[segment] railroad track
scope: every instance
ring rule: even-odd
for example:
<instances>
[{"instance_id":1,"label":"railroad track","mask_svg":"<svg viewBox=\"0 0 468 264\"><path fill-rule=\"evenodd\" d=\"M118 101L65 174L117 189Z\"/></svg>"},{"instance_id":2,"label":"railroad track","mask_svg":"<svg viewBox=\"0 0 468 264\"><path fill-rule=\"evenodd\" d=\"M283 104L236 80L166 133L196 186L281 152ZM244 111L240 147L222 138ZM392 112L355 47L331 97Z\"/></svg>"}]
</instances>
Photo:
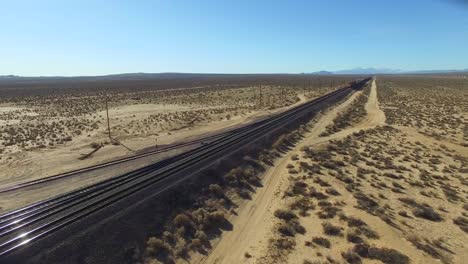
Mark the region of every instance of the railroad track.
<instances>
[{"instance_id":1,"label":"railroad track","mask_svg":"<svg viewBox=\"0 0 468 264\"><path fill-rule=\"evenodd\" d=\"M154 190L158 188L164 190L184 180L191 175L176 178L176 175L188 172L195 172L195 168L200 164L213 161L223 155L226 150L240 147L259 138L264 135L287 124L312 111L317 111L317 106L331 98L347 95L352 89L361 88L369 79L354 82L349 86L337 90L322 97L306 103L264 120L223 134L216 138L210 143L178 155L101 182L97 184L74 191L18 209L0 216L0 260L18 250L32 246L41 239L53 234L63 228L81 221L107 207L149 189Z\"/></svg>"},{"instance_id":2,"label":"railroad track","mask_svg":"<svg viewBox=\"0 0 468 264\"><path fill-rule=\"evenodd\" d=\"M4 193L9 192L28 187L55 181L60 179L72 177L80 174L89 172L123 163L128 162L147 157L159 154L173 150L189 146L206 143L229 134L237 133L247 129L264 121L265 120L252 124L234 129L214 135L200 138L195 140L179 143L168 146L162 147L158 149L147 152L113 160L111 161L98 164L66 172L45 177L38 179L0 187L0 193Z\"/></svg>"}]
</instances>

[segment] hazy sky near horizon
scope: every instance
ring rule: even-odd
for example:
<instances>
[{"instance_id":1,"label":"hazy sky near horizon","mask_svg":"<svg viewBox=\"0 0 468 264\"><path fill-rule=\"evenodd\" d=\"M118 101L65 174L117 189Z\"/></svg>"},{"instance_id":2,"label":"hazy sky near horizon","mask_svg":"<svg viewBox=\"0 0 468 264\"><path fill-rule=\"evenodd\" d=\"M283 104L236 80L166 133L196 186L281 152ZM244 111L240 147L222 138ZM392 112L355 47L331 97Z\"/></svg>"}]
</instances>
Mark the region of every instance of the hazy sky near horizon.
<instances>
[{"instance_id":1,"label":"hazy sky near horizon","mask_svg":"<svg viewBox=\"0 0 468 264\"><path fill-rule=\"evenodd\" d=\"M408 70L435 69L468 69L468 1L456 0L397 0L387 1L365 0L354 1L346 0L268 0L237 0L233 1L205 0L194 1L172 0L100 0L0 0L0 75L12 74L28 76L51 75L98 75L131 72L271 73L294 73L367 67L388 68Z\"/></svg>"}]
</instances>

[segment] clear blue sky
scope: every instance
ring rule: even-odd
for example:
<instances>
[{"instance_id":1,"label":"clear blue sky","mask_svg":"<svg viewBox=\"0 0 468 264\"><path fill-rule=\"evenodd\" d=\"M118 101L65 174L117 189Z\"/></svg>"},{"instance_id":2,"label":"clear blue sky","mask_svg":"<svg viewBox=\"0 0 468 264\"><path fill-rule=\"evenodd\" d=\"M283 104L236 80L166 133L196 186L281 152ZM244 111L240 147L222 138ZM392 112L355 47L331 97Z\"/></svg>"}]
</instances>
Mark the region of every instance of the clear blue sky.
<instances>
[{"instance_id":1,"label":"clear blue sky","mask_svg":"<svg viewBox=\"0 0 468 264\"><path fill-rule=\"evenodd\" d=\"M43 75L97 75L130 72L158 72L295 73L322 70L337 70L358 67L382 67L408 70L431 69L455 69L468 68L468 4L449 0L394 0L390 1L372 0L282 0L237 0L233 1L211 0L152 0L0 0L0 74L11 74L32 76Z\"/></svg>"}]
</instances>

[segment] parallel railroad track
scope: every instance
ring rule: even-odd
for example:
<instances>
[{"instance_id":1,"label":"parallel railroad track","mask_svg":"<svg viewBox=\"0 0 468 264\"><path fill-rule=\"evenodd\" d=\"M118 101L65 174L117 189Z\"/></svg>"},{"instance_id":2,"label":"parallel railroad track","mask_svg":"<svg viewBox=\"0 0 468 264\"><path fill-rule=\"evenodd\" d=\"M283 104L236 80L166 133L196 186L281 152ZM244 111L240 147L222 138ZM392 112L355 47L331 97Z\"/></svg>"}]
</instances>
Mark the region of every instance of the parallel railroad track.
<instances>
[{"instance_id":1,"label":"parallel railroad track","mask_svg":"<svg viewBox=\"0 0 468 264\"><path fill-rule=\"evenodd\" d=\"M216 160L222 152L229 148L240 147L259 138L273 130L277 129L312 111L316 111L315 107L335 96L343 96L351 92L355 88L360 88L370 79L366 79L354 83L348 86L269 118L242 128L217 135L210 143L170 158L155 163L128 173L103 181L94 185L77 190L18 209L0 216L0 259L19 249L32 245L40 239L52 234L68 225L75 223L98 211L146 189L164 184L175 174L196 168L197 164L206 161ZM188 177L174 179L171 185L175 185Z\"/></svg>"},{"instance_id":2,"label":"parallel railroad track","mask_svg":"<svg viewBox=\"0 0 468 264\"><path fill-rule=\"evenodd\" d=\"M202 144L211 141L229 134L236 133L247 129L254 125L256 125L259 123L264 122L264 120L253 124L234 129L214 135L200 138L198 139L180 143L178 143L168 146L162 147L158 149L147 152L113 160L108 162L104 162L99 164L86 167L66 172L45 177L38 179L0 187L0 193L4 193L14 191L28 187L55 181L60 179L72 177L80 174L89 172L119 164L121 163L133 161L142 158L163 153L169 151L193 145Z\"/></svg>"}]
</instances>

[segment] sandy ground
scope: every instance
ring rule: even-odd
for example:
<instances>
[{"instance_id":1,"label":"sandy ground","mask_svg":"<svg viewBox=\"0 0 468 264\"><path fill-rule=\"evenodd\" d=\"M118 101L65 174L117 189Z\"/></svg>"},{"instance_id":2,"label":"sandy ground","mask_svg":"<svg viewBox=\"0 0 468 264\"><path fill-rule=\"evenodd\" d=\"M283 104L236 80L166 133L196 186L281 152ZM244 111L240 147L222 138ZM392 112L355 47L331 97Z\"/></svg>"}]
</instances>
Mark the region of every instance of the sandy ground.
<instances>
[{"instance_id":1,"label":"sandy ground","mask_svg":"<svg viewBox=\"0 0 468 264\"><path fill-rule=\"evenodd\" d=\"M385 125L385 114L378 106L376 80L372 84L370 94L365 107L367 115L360 123L326 137L318 137L338 114L351 104L360 92L356 93L346 101L319 117L314 126L294 148L279 159L264 175L264 187L257 190L250 200L242 205L235 216L230 219L234 227L232 231L224 233L208 256L196 256L194 263L304 263L305 259L311 263L334 260L339 262L344 261L340 254L352 248L353 244L347 241L344 236L332 237L326 236L332 244L332 248L322 248L316 245L312 245L311 238L323 236L321 223L329 222L340 227L346 233L351 232L355 229L346 226L346 221L334 218L327 220L320 219L314 211L308 217L300 217L300 224L306 228L305 236L298 234L294 238L296 245L294 249L283 254L277 254L278 249L272 246L272 242L280 236L276 229L281 220L275 217L274 213L277 209L288 208L292 198L285 198L284 194L291 184L292 178L287 167L291 162L293 156L300 156L299 161L308 161L303 158L303 148L323 149L328 144L345 138L360 130L373 131L377 127ZM384 189L383 194L387 197L378 201L386 204L384 216L388 216L395 222L395 226L389 225L381 215L374 215L357 208L358 204L344 182L337 179L332 171L326 170L325 177L320 177L341 194L337 196L332 196L329 201L336 205L343 215L360 219L378 233L379 239L370 239L370 243L373 247L394 249L408 257L412 263L461 263L468 258L466 247L468 237L450 220L464 213L459 204L415 194L419 191L408 184L403 184L401 193ZM366 137L376 140L381 140L382 144L389 144L392 148L387 147L387 151L396 148L399 152L421 141L423 146L431 146L433 153L442 153L439 148L443 143L450 150L460 154L464 157L468 157L468 151L459 145L442 142L420 134L410 127L399 127L400 132L377 132ZM408 195L420 201L424 201L436 208L445 208L441 212L446 222L434 222L410 216L406 217L396 216L396 212L412 209L400 203L399 199ZM422 250L418 250L410 240L416 236L422 243L436 248L442 260L437 259ZM396 182L381 176L370 181L390 185ZM375 188L364 183L361 188L363 192L376 195ZM443 164L459 166L459 162L452 161L449 156L444 156ZM396 165L419 166L430 171L430 165L414 163ZM362 145L372 148L375 144L362 141ZM366 263L381 263L376 260L362 259ZM413 180L411 174L405 176L409 178L405 182ZM315 185L309 178L306 183ZM316 188L326 191L321 185ZM435 245L441 245L438 249ZM381 174L386 171L377 172Z\"/></svg>"},{"instance_id":2,"label":"sandy ground","mask_svg":"<svg viewBox=\"0 0 468 264\"><path fill-rule=\"evenodd\" d=\"M84 154L90 152L89 145L92 141L84 137L80 140L74 140L66 146L50 150L42 150L25 153L22 159L16 159L0 166L0 187L6 187L19 183L96 164L112 160L118 157L130 156L134 153L120 146L107 145L96 154L92 159L78 160L77 157L80 153ZM62 179L32 187L0 194L0 213L4 212L41 200L48 198L116 176L116 170L120 174L137 169L162 159L190 149L190 147L154 155L128 162ZM129 141L124 141L125 145L141 153L147 148L155 145L170 144L192 140L205 135L209 135L237 127L285 110L307 101L303 95L298 95L299 101L290 106L272 110L258 111L248 115L235 116L229 120L198 124L192 127L181 129L158 135L156 142L155 137L147 137L133 138ZM111 110L117 120L133 115L143 115L151 110L170 111L176 109L181 110L175 105L167 105L163 106L153 105L138 105L134 106L123 106Z\"/></svg>"},{"instance_id":3,"label":"sandy ground","mask_svg":"<svg viewBox=\"0 0 468 264\"><path fill-rule=\"evenodd\" d=\"M89 139L84 135L64 146L52 149L40 150L29 152L22 152L10 161L0 164L0 186L5 186L13 183L40 178L108 161L120 157L132 155L132 152L121 146L107 145L96 153L91 159L77 160L80 155L88 153L92 150L88 146L97 139ZM135 137L130 140L123 139L122 143L131 149L137 151L151 146L177 143L182 142L200 135L216 133L216 132L250 122L254 121L258 119L284 110L304 102L306 98L299 96L300 100L296 103L288 107L279 108L274 110L258 111L248 115L236 116L230 119L207 123L200 123L190 127L160 133L156 136ZM110 110L115 116L114 122L135 114L136 115L144 113L151 109L151 111L170 111L176 109L180 110L178 106L162 105L138 105L136 106L125 106ZM106 140L105 135L101 140Z\"/></svg>"},{"instance_id":4,"label":"sandy ground","mask_svg":"<svg viewBox=\"0 0 468 264\"><path fill-rule=\"evenodd\" d=\"M273 213L275 210L282 206L282 194L288 186L288 182L287 178L288 172L286 166L290 160L292 155L299 154L301 147L310 145L319 138L319 134L324 131L327 126L331 124L338 113L350 105L361 92L356 92L345 101L328 112L320 116L313 128L295 148L276 161L275 166L269 169L264 176L264 187L257 190L251 200L241 206L238 211L238 216L232 218L233 230L224 234L219 242L210 253L207 258L203 258L198 262L203 263L254 263L256 258L246 259L244 255L246 252L253 253L258 257L264 255L268 249L268 238L271 234L271 230L276 223ZM375 98L375 90L373 95Z\"/></svg>"}]
</instances>

